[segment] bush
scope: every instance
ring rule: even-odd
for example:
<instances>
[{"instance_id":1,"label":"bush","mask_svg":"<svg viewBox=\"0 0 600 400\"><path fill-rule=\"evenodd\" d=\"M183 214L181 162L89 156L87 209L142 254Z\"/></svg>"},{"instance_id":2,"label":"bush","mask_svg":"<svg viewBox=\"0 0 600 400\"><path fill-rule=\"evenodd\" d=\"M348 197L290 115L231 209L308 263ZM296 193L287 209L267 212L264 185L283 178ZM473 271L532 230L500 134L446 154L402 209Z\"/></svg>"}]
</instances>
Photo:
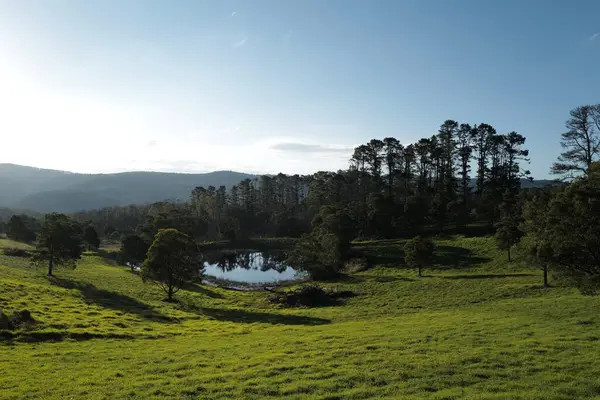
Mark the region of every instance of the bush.
<instances>
[{"instance_id":1,"label":"bush","mask_svg":"<svg viewBox=\"0 0 600 400\"><path fill-rule=\"evenodd\" d=\"M336 299L354 296L354 293L348 290L340 291L329 289L325 289L316 284L309 284L297 289L282 293L277 293L269 297L268 301L275 304L279 304L287 306L293 306L297 307L302 306L309 307L333 305L337 303Z\"/></svg>"},{"instance_id":2,"label":"bush","mask_svg":"<svg viewBox=\"0 0 600 400\"><path fill-rule=\"evenodd\" d=\"M12 330L13 328L13 326L11 322L9 317L1 311L0 312L0 330Z\"/></svg>"},{"instance_id":3,"label":"bush","mask_svg":"<svg viewBox=\"0 0 600 400\"><path fill-rule=\"evenodd\" d=\"M10 317L11 322L15 328L20 328L31 325L35 324L35 319L31 316L31 312L28 310L23 310L15 313Z\"/></svg>"},{"instance_id":4,"label":"bush","mask_svg":"<svg viewBox=\"0 0 600 400\"><path fill-rule=\"evenodd\" d=\"M26 310L23 310L18 312L13 313L10 317L1 311L0 312L0 330L12 330L21 328L26 327L32 325L36 323L35 319L32 317L30 311Z\"/></svg>"},{"instance_id":5,"label":"bush","mask_svg":"<svg viewBox=\"0 0 600 400\"><path fill-rule=\"evenodd\" d=\"M29 258L32 256L32 252L29 251L24 249L18 248L5 248L3 252L4 252L4 255L8 256L25 258Z\"/></svg>"}]
</instances>

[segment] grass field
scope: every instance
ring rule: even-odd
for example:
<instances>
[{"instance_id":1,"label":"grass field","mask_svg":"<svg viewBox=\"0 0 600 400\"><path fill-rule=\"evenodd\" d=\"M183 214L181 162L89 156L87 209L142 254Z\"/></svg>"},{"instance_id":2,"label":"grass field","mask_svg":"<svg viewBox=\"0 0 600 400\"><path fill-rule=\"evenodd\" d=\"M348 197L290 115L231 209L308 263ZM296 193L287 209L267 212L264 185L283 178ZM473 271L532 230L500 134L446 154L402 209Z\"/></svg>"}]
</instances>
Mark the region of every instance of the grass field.
<instances>
[{"instance_id":1,"label":"grass field","mask_svg":"<svg viewBox=\"0 0 600 400\"><path fill-rule=\"evenodd\" d=\"M179 304L163 303L163 294L124 268L113 266L102 258L89 253L76 270L58 270L54 279L45 278L43 270L29 267L27 260L0 255L0 309L7 313L28 308L39 324L28 330L6 333L0 343L0 398L9 399L372 399L600 399L600 301L559 285L543 290L540 271L504 262L506 256L497 252L490 238L449 238L438 241L439 253L436 267L424 271L426 277L416 278L416 272L403 267L400 241L361 242L357 244L376 266L327 285L348 289L358 294L341 305L308 309L288 309L268 304L266 292L241 292L195 286L178 293Z\"/></svg>"}]
</instances>

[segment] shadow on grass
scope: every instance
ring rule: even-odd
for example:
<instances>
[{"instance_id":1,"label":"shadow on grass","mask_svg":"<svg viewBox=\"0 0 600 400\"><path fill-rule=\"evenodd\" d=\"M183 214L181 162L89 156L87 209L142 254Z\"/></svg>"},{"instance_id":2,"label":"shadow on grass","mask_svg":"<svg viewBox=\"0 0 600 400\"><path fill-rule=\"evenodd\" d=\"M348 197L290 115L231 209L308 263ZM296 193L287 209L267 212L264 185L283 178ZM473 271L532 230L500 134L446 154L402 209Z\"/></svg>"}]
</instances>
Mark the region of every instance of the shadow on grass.
<instances>
[{"instance_id":1,"label":"shadow on grass","mask_svg":"<svg viewBox=\"0 0 600 400\"><path fill-rule=\"evenodd\" d=\"M442 245L436 248L434 263L437 269L446 269L469 268L488 262L489 258L474 255L472 250L461 247ZM374 246L363 250L368 262L369 266L378 265L393 267L408 268L405 264L403 247L399 245L388 245L386 246Z\"/></svg>"},{"instance_id":2,"label":"shadow on grass","mask_svg":"<svg viewBox=\"0 0 600 400\"><path fill-rule=\"evenodd\" d=\"M113 265L118 265L119 257L119 252L115 251L108 251L104 249L97 249L92 251L98 255L98 256L107 260Z\"/></svg>"},{"instance_id":3,"label":"shadow on grass","mask_svg":"<svg viewBox=\"0 0 600 400\"><path fill-rule=\"evenodd\" d=\"M450 246L437 246L435 254L435 259L434 263L437 265L436 269L457 268L470 268L490 261L490 259L486 257L475 256L472 250L460 247Z\"/></svg>"},{"instance_id":4,"label":"shadow on grass","mask_svg":"<svg viewBox=\"0 0 600 400\"><path fill-rule=\"evenodd\" d=\"M382 276L381 276L376 276L371 278L374 280L380 283L386 283L391 282L404 281L408 282L409 281L414 281L414 279L405 277Z\"/></svg>"},{"instance_id":5,"label":"shadow on grass","mask_svg":"<svg viewBox=\"0 0 600 400\"><path fill-rule=\"evenodd\" d=\"M51 284L68 289L75 289L79 290L85 301L90 304L94 304L108 309L117 310L123 312L137 315L147 319L163 322L176 322L176 319L164 315L158 312L151 307L131 297L111 291L100 289L91 284L61 278L53 277L48 279Z\"/></svg>"},{"instance_id":6,"label":"shadow on grass","mask_svg":"<svg viewBox=\"0 0 600 400\"><path fill-rule=\"evenodd\" d=\"M239 323L264 323L290 325L320 325L329 324L331 321L327 319L311 317L258 312L235 309L226 309L200 308L199 312L216 320L223 321L227 321Z\"/></svg>"},{"instance_id":7,"label":"shadow on grass","mask_svg":"<svg viewBox=\"0 0 600 400\"><path fill-rule=\"evenodd\" d=\"M356 276L351 274L345 273L339 273L335 275L327 278L323 278L313 281L316 283L320 282L329 283L346 283L351 284L364 282L365 279L361 276Z\"/></svg>"},{"instance_id":8,"label":"shadow on grass","mask_svg":"<svg viewBox=\"0 0 600 400\"><path fill-rule=\"evenodd\" d=\"M522 273L515 273L511 274L469 274L449 276L444 276L443 279L450 279L454 280L463 279L496 279L516 277L531 277L538 276L534 274Z\"/></svg>"},{"instance_id":9,"label":"shadow on grass","mask_svg":"<svg viewBox=\"0 0 600 400\"><path fill-rule=\"evenodd\" d=\"M192 292L196 293L212 298L217 299L221 299L225 297L220 293L216 292L205 286L200 285L200 284L191 283L186 285L183 289Z\"/></svg>"},{"instance_id":10,"label":"shadow on grass","mask_svg":"<svg viewBox=\"0 0 600 400\"><path fill-rule=\"evenodd\" d=\"M148 339L159 339L166 336L156 336L133 334L105 333L85 332L75 332L51 330L52 331L30 331L18 332L0 331L0 341L4 345L14 346L17 342L27 343L60 342L66 340L83 341L97 339L115 339L130 340L139 338Z\"/></svg>"},{"instance_id":11,"label":"shadow on grass","mask_svg":"<svg viewBox=\"0 0 600 400\"><path fill-rule=\"evenodd\" d=\"M396 243L392 243L388 245L380 245L362 248L360 250L366 259L368 268L376 265L395 266L404 263L404 254L402 246Z\"/></svg>"}]
</instances>

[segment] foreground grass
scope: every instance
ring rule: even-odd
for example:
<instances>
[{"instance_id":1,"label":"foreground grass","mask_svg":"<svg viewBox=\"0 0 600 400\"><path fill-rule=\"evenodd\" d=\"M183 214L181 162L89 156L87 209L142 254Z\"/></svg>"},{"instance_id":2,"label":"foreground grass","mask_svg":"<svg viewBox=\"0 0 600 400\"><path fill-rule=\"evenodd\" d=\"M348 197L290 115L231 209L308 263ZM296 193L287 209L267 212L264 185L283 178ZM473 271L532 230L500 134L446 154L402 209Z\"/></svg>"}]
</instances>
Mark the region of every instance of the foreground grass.
<instances>
[{"instance_id":1,"label":"foreground grass","mask_svg":"<svg viewBox=\"0 0 600 400\"><path fill-rule=\"evenodd\" d=\"M598 298L584 297L570 289L559 286L542 290L539 271L505 264L488 238L450 238L439 241L438 264L421 279L402 266L401 241L384 241L356 244L368 253L376 266L330 285L354 291L357 295L340 306L309 309L286 309L270 306L264 292L240 292L195 286L179 293L180 304L161 302L163 294L154 287L142 284L138 276L89 254L75 271L58 271L59 278L49 279L20 259L0 257L0 309L8 312L28 308L40 324L30 330L17 331L0 345L0 399L80 399L225 398L354 399L383 398L420 399L565 399L600 398L600 378Z\"/></svg>"}]
</instances>

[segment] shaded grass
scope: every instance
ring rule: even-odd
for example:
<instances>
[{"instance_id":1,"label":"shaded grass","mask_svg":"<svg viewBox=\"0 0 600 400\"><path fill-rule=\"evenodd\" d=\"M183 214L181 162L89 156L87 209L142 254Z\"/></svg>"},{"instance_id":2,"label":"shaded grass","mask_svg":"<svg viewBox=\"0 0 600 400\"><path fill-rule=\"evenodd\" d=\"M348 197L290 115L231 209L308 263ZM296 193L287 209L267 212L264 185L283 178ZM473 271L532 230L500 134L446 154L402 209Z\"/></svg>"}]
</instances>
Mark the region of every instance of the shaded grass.
<instances>
[{"instance_id":1,"label":"shaded grass","mask_svg":"<svg viewBox=\"0 0 600 400\"><path fill-rule=\"evenodd\" d=\"M598 297L583 297L573 290L559 285L549 290L542 289L540 272L519 264L507 265L491 239L458 237L438 239L438 246L448 248L445 263L426 270L427 276L419 279L414 271L405 267L401 261L376 263L370 269L322 285L359 294L339 306L308 309L289 309L271 305L266 300L268 293L227 291L218 288L193 286L178 293L178 304L161 302L164 295L155 286L143 284L139 277L96 256L87 255L76 270L57 270L57 285L50 284L41 271L18 264L11 259L0 259L0 308L9 311L28 308L41 324L30 331L14 331L12 340L0 345L0 399L169 399L267 399L271 398L302 399L595 399L600 395L600 378ZM359 244L366 252L396 254L403 241L384 241ZM145 317L145 310L170 318L171 324ZM453 262L452 254L458 255L459 263Z\"/></svg>"},{"instance_id":2,"label":"shaded grass","mask_svg":"<svg viewBox=\"0 0 600 400\"><path fill-rule=\"evenodd\" d=\"M229 321L239 323L266 323L273 324L296 325L320 325L330 323L330 320L305 316L287 315L276 313L255 312L251 311L235 309L224 309L202 308L201 310L202 314L206 315L213 319L221 321Z\"/></svg>"},{"instance_id":3,"label":"shaded grass","mask_svg":"<svg viewBox=\"0 0 600 400\"><path fill-rule=\"evenodd\" d=\"M169 319L146 304L132 297L115 292L98 288L90 283L84 283L68 279L56 277L51 277L49 280L51 284L68 289L74 289L79 291L84 301L90 304L97 305L101 307L138 315L146 318L164 321Z\"/></svg>"}]
</instances>

